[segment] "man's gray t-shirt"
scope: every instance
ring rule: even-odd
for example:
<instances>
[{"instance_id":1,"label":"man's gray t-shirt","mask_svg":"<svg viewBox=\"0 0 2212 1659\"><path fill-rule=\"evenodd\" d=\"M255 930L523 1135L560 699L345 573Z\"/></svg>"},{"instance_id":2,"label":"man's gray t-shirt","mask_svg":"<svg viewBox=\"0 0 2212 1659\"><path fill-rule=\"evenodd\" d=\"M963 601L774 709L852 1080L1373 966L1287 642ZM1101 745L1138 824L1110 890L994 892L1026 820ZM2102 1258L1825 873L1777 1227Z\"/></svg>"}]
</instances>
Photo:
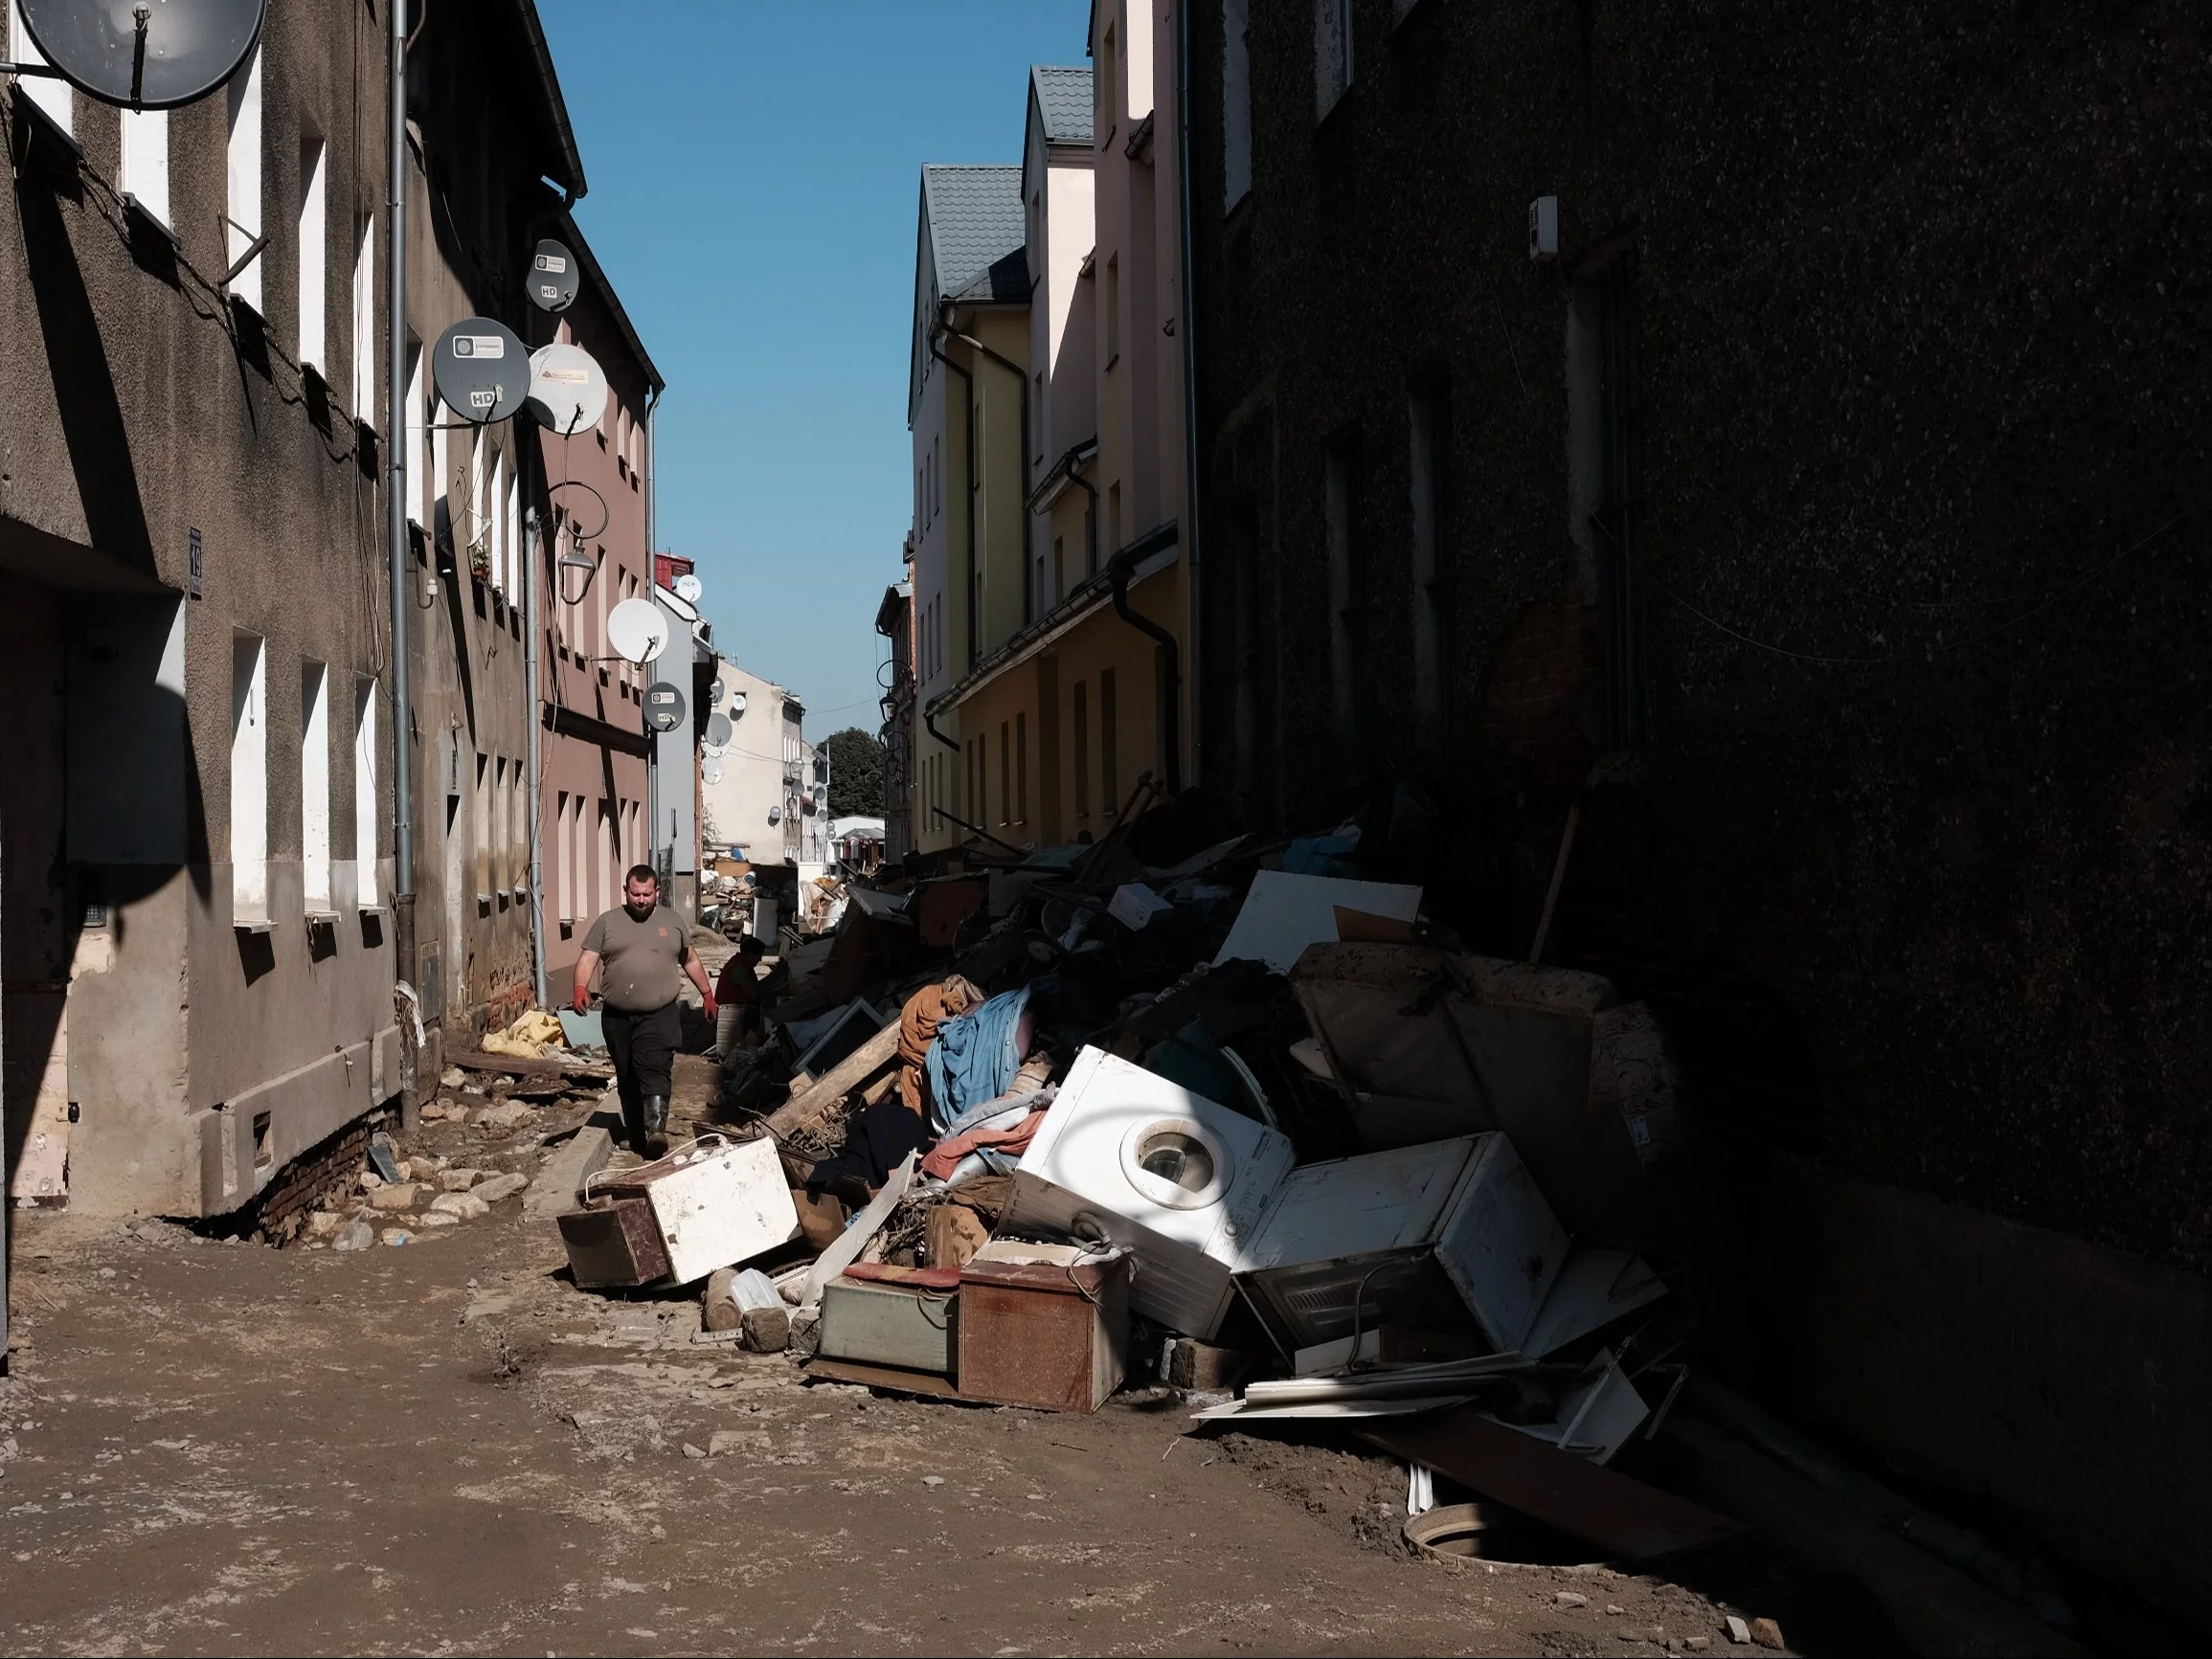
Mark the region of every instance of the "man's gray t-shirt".
<instances>
[{"instance_id":1,"label":"man's gray t-shirt","mask_svg":"<svg viewBox=\"0 0 2212 1659\"><path fill-rule=\"evenodd\" d=\"M683 980L682 966L688 956L686 929L673 910L658 905L643 921L637 921L625 907L603 912L589 929L582 947L600 955L604 1005L623 1013L647 1013L663 1008L678 998Z\"/></svg>"}]
</instances>

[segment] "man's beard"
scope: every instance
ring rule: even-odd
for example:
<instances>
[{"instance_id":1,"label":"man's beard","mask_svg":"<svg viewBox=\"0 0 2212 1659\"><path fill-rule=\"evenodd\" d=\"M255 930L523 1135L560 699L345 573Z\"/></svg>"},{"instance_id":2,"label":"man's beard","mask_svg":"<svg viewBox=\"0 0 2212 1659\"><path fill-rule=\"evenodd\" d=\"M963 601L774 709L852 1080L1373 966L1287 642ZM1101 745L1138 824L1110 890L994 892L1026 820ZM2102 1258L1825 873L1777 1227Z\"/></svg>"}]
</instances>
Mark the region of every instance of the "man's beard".
<instances>
[{"instance_id":1,"label":"man's beard","mask_svg":"<svg viewBox=\"0 0 2212 1659\"><path fill-rule=\"evenodd\" d=\"M649 901L642 905L625 900L624 909L636 920L643 921L648 917L656 907L655 902Z\"/></svg>"}]
</instances>

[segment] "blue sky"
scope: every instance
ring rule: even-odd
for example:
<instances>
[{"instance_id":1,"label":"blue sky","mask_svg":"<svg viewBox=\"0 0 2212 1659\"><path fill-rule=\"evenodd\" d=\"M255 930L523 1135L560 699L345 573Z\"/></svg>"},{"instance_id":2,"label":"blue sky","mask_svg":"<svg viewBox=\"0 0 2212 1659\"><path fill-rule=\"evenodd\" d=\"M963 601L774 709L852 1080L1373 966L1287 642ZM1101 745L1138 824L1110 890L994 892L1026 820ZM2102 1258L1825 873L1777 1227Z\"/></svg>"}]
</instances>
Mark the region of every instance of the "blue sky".
<instances>
[{"instance_id":1,"label":"blue sky","mask_svg":"<svg viewBox=\"0 0 2212 1659\"><path fill-rule=\"evenodd\" d=\"M804 5L675 0L614 7L601 0L539 0L589 181L576 216L669 386L656 417L661 546L697 560L718 647L805 700L808 736L878 724L874 614L886 585L897 579L913 493L905 402L920 167L926 163L1019 163L1030 62L1083 63L1088 0L854 0Z\"/></svg>"}]
</instances>

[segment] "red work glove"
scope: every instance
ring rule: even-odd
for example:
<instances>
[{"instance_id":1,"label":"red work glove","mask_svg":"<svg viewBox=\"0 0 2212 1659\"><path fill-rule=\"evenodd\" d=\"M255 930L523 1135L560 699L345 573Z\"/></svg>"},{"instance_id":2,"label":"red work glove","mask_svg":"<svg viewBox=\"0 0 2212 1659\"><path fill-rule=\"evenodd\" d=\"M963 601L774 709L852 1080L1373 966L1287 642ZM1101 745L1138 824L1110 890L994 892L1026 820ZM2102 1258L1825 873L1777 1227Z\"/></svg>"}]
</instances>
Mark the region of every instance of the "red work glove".
<instances>
[{"instance_id":1,"label":"red work glove","mask_svg":"<svg viewBox=\"0 0 2212 1659\"><path fill-rule=\"evenodd\" d=\"M715 997L711 990L702 990L704 1016L710 1023L716 1020L718 1006Z\"/></svg>"},{"instance_id":2,"label":"red work glove","mask_svg":"<svg viewBox=\"0 0 2212 1659\"><path fill-rule=\"evenodd\" d=\"M574 1010L579 1017L588 1013L588 991L586 987L578 986L574 989L572 1004Z\"/></svg>"}]
</instances>

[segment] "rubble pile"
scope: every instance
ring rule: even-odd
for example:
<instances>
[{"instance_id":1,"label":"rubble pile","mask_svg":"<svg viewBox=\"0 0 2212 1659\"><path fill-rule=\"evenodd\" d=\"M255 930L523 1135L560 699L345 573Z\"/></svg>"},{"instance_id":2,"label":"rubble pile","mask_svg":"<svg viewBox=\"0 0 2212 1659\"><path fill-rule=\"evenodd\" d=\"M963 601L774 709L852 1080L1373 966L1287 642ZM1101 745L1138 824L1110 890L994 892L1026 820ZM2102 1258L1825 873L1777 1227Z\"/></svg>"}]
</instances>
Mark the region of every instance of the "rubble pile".
<instances>
[{"instance_id":1,"label":"rubble pile","mask_svg":"<svg viewBox=\"0 0 2212 1659\"><path fill-rule=\"evenodd\" d=\"M817 887L801 913L824 936L787 949L757 991L754 1028L717 1034L723 1086L713 1126L649 1164L586 1172L558 1223L579 1287L704 1287L703 1338L792 1353L808 1377L937 1398L1090 1413L1127 1384L1180 1390L1195 1434L1327 1421L1409 1465L1409 1521L1465 1498L1598 1547L1606 1558L1649 1559L1731 1534L1734 1523L1609 1467L1667 1414L1687 1377L1661 1202L1681 1137L1677 1075L1659 1021L1600 976L1472 954L1425 909L1423 886L1362 862L1364 825L1264 843L1196 794L1162 802L1146 779L1113 832L1097 842L1031 851L976 845ZM1420 1526L1418 1546L1478 1549L1480 1527Z\"/></svg>"}]
</instances>

